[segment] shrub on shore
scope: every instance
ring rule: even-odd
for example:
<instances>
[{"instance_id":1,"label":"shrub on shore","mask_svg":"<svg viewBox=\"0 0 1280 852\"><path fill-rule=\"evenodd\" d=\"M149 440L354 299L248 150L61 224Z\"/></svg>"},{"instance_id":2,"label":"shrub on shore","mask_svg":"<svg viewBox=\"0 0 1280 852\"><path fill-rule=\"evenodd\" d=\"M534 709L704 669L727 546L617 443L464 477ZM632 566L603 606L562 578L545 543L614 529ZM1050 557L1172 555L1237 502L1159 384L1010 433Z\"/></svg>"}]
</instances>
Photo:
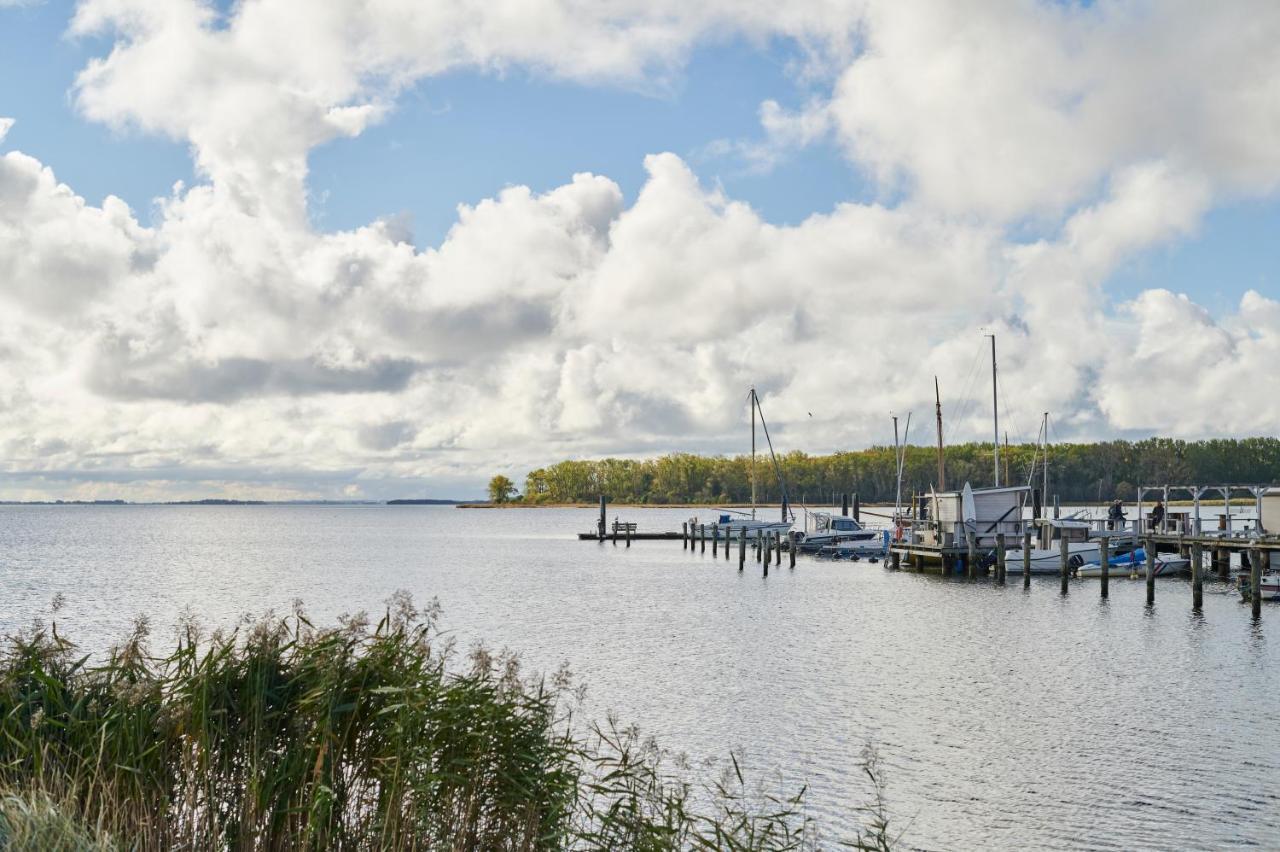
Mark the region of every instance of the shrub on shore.
<instances>
[{"instance_id":1,"label":"shrub on shore","mask_svg":"<svg viewBox=\"0 0 1280 852\"><path fill-rule=\"evenodd\" d=\"M234 631L203 636L193 622L182 627L175 649L163 657L149 653L145 621L101 662L80 654L51 624L9 638L0 658L0 849L679 849L796 849L813 845L813 830L800 797L768 796L749 786L737 770L703 787L666 771L659 750L611 722L577 735L569 718L569 680L565 672L548 682L522 679L516 657L477 650L461 661L434 630L435 609L419 610L403 595L395 597L376 626L357 616L329 629L315 629L299 608L292 616L247 622Z\"/></svg>"}]
</instances>

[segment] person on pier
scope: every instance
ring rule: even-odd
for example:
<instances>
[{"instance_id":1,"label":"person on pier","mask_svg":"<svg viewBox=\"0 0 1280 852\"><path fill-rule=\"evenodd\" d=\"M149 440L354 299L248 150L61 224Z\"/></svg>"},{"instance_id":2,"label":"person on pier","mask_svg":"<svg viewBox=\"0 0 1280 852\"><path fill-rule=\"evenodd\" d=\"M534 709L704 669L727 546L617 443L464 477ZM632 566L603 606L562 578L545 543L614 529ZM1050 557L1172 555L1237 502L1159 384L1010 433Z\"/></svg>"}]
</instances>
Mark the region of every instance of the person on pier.
<instances>
[{"instance_id":1,"label":"person on pier","mask_svg":"<svg viewBox=\"0 0 1280 852\"><path fill-rule=\"evenodd\" d=\"M1161 530L1165 515L1165 508L1162 501L1157 500L1151 512L1150 518L1152 530Z\"/></svg>"},{"instance_id":2,"label":"person on pier","mask_svg":"<svg viewBox=\"0 0 1280 852\"><path fill-rule=\"evenodd\" d=\"M1108 529L1114 530L1118 528L1123 529L1126 518L1121 500L1117 499L1113 501L1108 514Z\"/></svg>"}]
</instances>

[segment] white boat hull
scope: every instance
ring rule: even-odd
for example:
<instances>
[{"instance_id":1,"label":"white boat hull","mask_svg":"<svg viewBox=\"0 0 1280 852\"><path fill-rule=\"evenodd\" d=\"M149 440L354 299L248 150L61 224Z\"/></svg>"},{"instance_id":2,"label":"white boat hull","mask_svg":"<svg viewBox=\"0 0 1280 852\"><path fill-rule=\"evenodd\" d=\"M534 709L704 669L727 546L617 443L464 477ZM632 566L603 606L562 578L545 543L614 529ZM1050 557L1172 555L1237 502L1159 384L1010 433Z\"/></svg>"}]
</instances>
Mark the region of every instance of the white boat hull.
<instances>
[{"instance_id":1,"label":"white boat hull","mask_svg":"<svg viewBox=\"0 0 1280 852\"><path fill-rule=\"evenodd\" d=\"M1189 560L1176 557L1166 559L1157 557L1153 569L1153 575L1159 577L1175 576L1188 569L1190 564ZM1139 560L1134 563L1112 563L1109 572L1109 577L1123 577L1136 572L1140 577L1145 577L1146 569L1145 560ZM1076 573L1079 578L1100 578L1102 573L1100 564L1090 563L1079 567Z\"/></svg>"}]
</instances>

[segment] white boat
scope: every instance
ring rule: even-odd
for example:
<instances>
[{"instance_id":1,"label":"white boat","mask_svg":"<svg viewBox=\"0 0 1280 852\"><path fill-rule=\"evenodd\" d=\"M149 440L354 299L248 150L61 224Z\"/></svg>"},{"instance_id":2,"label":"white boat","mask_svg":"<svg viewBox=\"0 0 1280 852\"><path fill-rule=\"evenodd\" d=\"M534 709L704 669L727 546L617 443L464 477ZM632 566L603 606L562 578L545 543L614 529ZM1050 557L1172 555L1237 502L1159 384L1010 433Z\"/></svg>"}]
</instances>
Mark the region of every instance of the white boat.
<instances>
[{"instance_id":1,"label":"white boat","mask_svg":"<svg viewBox=\"0 0 1280 852\"><path fill-rule=\"evenodd\" d=\"M823 512L809 513L810 529L801 534L799 541L799 549L804 552L818 552L828 547L840 545L850 545L846 549L848 556L860 550L867 553L883 551L885 531L864 528L856 519L845 516L837 516Z\"/></svg>"},{"instance_id":2,"label":"white boat","mask_svg":"<svg viewBox=\"0 0 1280 852\"><path fill-rule=\"evenodd\" d=\"M1078 569L1090 562L1099 562L1101 554L1100 539L1088 538L1090 527L1086 521L1064 520L1052 521L1061 536L1067 536L1068 564L1070 569ZM1060 544L1056 540L1051 548L1031 548L1031 574L1057 574L1061 572L1061 557ZM1110 537L1111 544L1110 551L1113 556L1121 556L1137 547L1136 537L1132 535L1119 535L1112 533ZM1010 547L1006 553L1006 563L1011 573L1021 572L1023 564L1023 552L1021 547Z\"/></svg>"},{"instance_id":3,"label":"white boat","mask_svg":"<svg viewBox=\"0 0 1280 852\"><path fill-rule=\"evenodd\" d=\"M1109 560L1110 566L1109 577L1121 577L1135 572L1145 578L1146 566L1146 554L1141 547L1127 553L1113 556ZM1190 567L1190 559L1168 555L1162 556L1157 554L1153 566L1153 576L1162 577L1178 575ZM1093 561L1080 566L1076 571L1077 576L1083 578L1100 578L1102 574L1100 561Z\"/></svg>"},{"instance_id":4,"label":"white boat","mask_svg":"<svg viewBox=\"0 0 1280 852\"><path fill-rule=\"evenodd\" d=\"M888 550L890 538L889 530L865 530L872 537L856 540L824 545L817 551L817 555L821 558L858 561L864 559L874 562L886 557Z\"/></svg>"},{"instance_id":5,"label":"white boat","mask_svg":"<svg viewBox=\"0 0 1280 852\"><path fill-rule=\"evenodd\" d=\"M1280 601L1280 574L1264 574L1261 578L1260 589L1262 601ZM1247 573L1238 574L1237 585L1243 599L1247 601L1251 599L1251 592L1250 588L1251 580Z\"/></svg>"},{"instance_id":6,"label":"white boat","mask_svg":"<svg viewBox=\"0 0 1280 852\"><path fill-rule=\"evenodd\" d=\"M763 536L778 534L786 538L794 524L790 522L768 521L743 515L720 514L715 525L719 538L726 540L736 540L745 533L750 542L758 535ZM695 517L692 521L696 529L700 522ZM712 524L706 524L710 536Z\"/></svg>"}]
</instances>

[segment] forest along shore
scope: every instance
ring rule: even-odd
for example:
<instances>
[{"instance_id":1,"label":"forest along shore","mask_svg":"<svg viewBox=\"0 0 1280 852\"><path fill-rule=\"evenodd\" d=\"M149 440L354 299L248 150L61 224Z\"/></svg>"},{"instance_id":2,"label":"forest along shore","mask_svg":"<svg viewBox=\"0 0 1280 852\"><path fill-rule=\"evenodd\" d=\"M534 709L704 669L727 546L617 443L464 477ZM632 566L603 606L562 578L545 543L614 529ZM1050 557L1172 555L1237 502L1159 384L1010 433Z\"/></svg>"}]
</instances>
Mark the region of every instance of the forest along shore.
<instances>
[{"instance_id":1,"label":"forest along shore","mask_svg":"<svg viewBox=\"0 0 1280 852\"><path fill-rule=\"evenodd\" d=\"M1155 438L1136 442L1116 441L1087 444L1051 444L1047 455L1053 492L1065 503L1080 504L1136 499L1138 486L1169 483L1264 483L1280 481L1280 438L1219 439L1194 441ZM517 505L593 506L603 492L613 505L749 505L752 499L750 454L730 457L675 453L652 459L568 460L529 472L517 499L513 482L509 498ZM897 482L893 447L875 447L865 450L813 456L796 450L777 457L791 504L828 505L842 493L856 493L864 505L893 503ZM948 482L990 483L992 444L970 443L946 447L945 458ZM907 446L903 474L903 494L924 493L937 484L936 446ZM1000 449L1005 482L1027 481L1036 459L1036 444L1014 444ZM776 477L768 474L771 460L756 458L759 504L780 502Z\"/></svg>"}]
</instances>

